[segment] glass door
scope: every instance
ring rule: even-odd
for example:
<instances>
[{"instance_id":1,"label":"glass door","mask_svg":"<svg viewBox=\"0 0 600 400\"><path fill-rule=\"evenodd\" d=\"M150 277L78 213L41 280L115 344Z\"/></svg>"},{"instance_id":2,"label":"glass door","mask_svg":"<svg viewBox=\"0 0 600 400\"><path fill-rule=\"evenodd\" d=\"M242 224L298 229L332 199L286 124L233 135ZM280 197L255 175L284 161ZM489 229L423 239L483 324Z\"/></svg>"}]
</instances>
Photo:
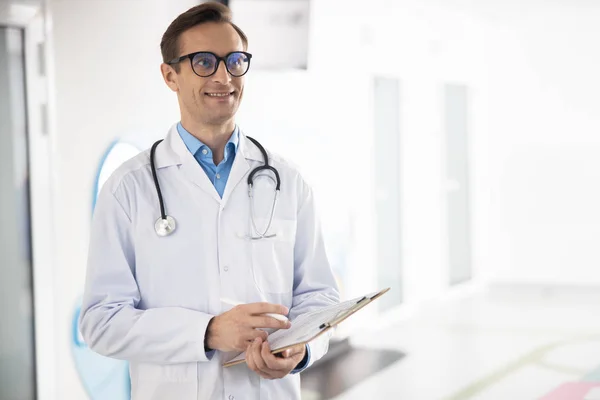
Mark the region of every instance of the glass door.
<instances>
[{"instance_id":1,"label":"glass door","mask_svg":"<svg viewBox=\"0 0 600 400\"><path fill-rule=\"evenodd\" d=\"M29 187L29 167L27 146L23 30L15 28L0 27L0 399L25 400L34 399L36 391L35 378L32 263L31 248Z\"/></svg>"}]
</instances>

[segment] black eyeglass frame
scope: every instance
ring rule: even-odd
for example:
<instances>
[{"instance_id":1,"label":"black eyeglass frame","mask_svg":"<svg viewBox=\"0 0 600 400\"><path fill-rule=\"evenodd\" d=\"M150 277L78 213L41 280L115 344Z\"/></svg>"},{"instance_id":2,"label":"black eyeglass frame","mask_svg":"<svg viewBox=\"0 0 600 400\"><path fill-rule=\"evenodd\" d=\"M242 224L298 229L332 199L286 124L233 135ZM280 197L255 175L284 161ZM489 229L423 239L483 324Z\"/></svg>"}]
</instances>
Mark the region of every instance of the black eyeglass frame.
<instances>
[{"instance_id":1,"label":"black eyeglass frame","mask_svg":"<svg viewBox=\"0 0 600 400\"><path fill-rule=\"evenodd\" d=\"M199 51L197 52L191 53L174 59L166 63L169 65L172 65L183 61L187 58L189 58L191 67L193 71L197 76L206 78L211 76L215 74L219 67L222 60L228 73L233 77L240 77L244 75L249 71L252 54L244 51L234 51L229 53L223 57L219 57L219 56L212 52L206 51ZM209 54L214 56L217 60L214 71L210 74L205 76L197 73L194 68L193 63L193 58L199 54ZM236 75L232 74L228 67L227 63L227 59L230 55L240 53L245 55L248 59L248 66L245 72L240 75Z\"/></svg>"}]
</instances>

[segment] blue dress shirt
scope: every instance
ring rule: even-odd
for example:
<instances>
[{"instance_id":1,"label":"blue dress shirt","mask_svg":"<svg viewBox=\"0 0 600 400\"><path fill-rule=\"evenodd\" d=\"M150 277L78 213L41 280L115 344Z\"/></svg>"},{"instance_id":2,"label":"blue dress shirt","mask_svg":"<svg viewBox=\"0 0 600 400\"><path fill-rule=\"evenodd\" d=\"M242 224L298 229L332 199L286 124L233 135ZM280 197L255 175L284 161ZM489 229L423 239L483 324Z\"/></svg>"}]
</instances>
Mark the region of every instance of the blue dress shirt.
<instances>
[{"instance_id":1,"label":"blue dress shirt","mask_svg":"<svg viewBox=\"0 0 600 400\"><path fill-rule=\"evenodd\" d=\"M231 136L224 149L224 159L217 165L214 163L212 150L184 128L180 122L177 126L178 132L184 143L206 173L208 177L213 184L221 199L236 155L239 142L239 128L236 126Z\"/></svg>"}]
</instances>

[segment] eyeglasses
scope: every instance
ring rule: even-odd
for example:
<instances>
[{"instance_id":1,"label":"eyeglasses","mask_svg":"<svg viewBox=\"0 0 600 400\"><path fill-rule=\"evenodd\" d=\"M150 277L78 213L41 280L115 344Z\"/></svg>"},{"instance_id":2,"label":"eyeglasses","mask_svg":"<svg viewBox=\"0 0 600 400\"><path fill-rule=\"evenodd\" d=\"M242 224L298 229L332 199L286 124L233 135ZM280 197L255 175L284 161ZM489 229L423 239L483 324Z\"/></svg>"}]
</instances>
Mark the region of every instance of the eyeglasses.
<instances>
[{"instance_id":1,"label":"eyeglasses","mask_svg":"<svg viewBox=\"0 0 600 400\"><path fill-rule=\"evenodd\" d=\"M191 66L195 74L201 77L208 77L214 74L218 69L220 61L223 61L229 74L234 77L240 77L247 73L252 55L250 53L238 51L229 53L224 57L220 57L211 52L201 52L197 52L182 56L172 60L166 64L172 65L180 62L188 58L190 58Z\"/></svg>"}]
</instances>

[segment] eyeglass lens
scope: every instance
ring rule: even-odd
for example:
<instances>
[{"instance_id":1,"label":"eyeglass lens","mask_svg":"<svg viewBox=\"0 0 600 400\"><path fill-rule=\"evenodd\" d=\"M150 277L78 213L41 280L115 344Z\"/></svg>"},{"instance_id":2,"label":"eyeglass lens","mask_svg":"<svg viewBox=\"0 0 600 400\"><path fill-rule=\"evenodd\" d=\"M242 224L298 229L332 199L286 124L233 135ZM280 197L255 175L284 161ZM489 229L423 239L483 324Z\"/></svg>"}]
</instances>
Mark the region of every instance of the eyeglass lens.
<instances>
[{"instance_id":1,"label":"eyeglass lens","mask_svg":"<svg viewBox=\"0 0 600 400\"><path fill-rule=\"evenodd\" d=\"M217 63L218 61L215 55L210 53L198 53L193 57L192 64L194 70L199 76L206 77L212 75L217 69ZM230 53L226 60L226 68L231 75L236 77L244 75L247 71L249 67L249 58L244 53L238 52Z\"/></svg>"}]
</instances>

